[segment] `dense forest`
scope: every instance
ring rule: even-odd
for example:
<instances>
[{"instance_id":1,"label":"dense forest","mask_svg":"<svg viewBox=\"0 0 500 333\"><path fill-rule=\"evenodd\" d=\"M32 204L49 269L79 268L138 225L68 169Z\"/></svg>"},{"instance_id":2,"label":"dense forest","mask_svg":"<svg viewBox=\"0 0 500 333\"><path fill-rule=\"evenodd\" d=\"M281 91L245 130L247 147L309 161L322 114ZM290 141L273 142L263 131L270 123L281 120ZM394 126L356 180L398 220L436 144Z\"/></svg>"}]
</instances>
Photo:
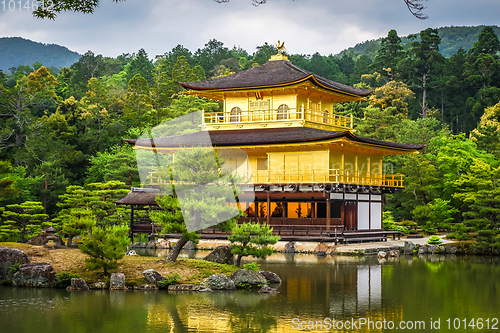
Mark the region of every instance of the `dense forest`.
<instances>
[{"instance_id":1,"label":"dense forest","mask_svg":"<svg viewBox=\"0 0 500 333\"><path fill-rule=\"evenodd\" d=\"M266 42L251 54L240 48L229 48L213 38L203 47L193 52L180 45L151 61L145 50L111 59L88 51L75 63L56 72L40 63L18 67L10 73L0 73L0 239L25 238L39 231L42 224L54 223L68 231L78 215L72 208L91 211L96 221L104 226L127 223L127 212L111 203L122 196L132 184L140 186L134 152L123 140L137 137L143 132L163 122L199 109L218 110L223 106L216 102L183 94L179 82L200 80L232 74L264 63L278 51ZM496 180L500 178L500 42L492 27L484 27L469 50L459 49L446 59L440 52L441 40L436 29L429 28L410 38L406 48L395 30L389 31L372 58L364 54L345 53L341 56L302 55L288 54L290 61L297 66L334 81L375 90L366 101L337 104L336 113L355 116L356 135L377 139L427 145L422 153L385 159L386 173L405 173L405 189L386 196L385 223L395 221L405 225L416 223L429 234L447 230L458 240L476 238L480 247L489 251L500 249L500 190L496 188Z\"/></svg>"}]
</instances>

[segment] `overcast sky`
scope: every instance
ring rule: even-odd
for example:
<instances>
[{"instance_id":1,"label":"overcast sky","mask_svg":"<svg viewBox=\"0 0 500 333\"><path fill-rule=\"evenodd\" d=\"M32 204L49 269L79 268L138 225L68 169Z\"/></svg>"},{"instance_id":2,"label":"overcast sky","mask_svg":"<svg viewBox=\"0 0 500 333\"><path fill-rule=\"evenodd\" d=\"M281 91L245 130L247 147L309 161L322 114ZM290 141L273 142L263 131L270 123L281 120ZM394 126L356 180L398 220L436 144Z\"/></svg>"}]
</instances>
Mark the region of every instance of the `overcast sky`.
<instances>
[{"instance_id":1,"label":"overcast sky","mask_svg":"<svg viewBox=\"0 0 500 333\"><path fill-rule=\"evenodd\" d=\"M418 32L429 27L435 28L446 26L499 25L500 0L430 0L424 3L428 8L424 11L430 18L423 21L413 17L402 0L268 0L267 4L256 7L252 6L251 0L232 0L228 3L219 4L211 0L129 0L117 3L110 0L101 0L101 5L94 14L62 13L54 21L34 19L24 8L20 11L16 0L16 11L9 11L0 1L0 37L11 37L18 36L39 42L62 45L81 54L91 49L96 54L115 57L123 53L133 53L143 47L152 59L156 54L163 54L180 43L193 52L204 45L209 39L216 38L228 47L239 46L251 53L255 52L255 47L266 42L275 44L277 40L285 41L288 53L312 54L318 52L324 55L334 54L363 41L386 36L389 29L396 29L400 36Z\"/></svg>"}]
</instances>

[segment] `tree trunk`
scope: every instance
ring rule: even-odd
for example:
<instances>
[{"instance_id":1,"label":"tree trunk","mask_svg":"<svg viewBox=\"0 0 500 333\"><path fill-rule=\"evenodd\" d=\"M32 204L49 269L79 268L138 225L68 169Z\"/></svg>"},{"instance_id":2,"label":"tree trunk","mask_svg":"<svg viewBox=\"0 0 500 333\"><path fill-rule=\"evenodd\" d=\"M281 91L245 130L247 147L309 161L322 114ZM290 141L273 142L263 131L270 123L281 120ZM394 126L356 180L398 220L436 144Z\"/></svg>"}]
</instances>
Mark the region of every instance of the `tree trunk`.
<instances>
[{"instance_id":1,"label":"tree trunk","mask_svg":"<svg viewBox=\"0 0 500 333\"><path fill-rule=\"evenodd\" d=\"M240 267L242 257L243 256L239 254L237 257L237 259L235 265L238 267Z\"/></svg>"},{"instance_id":2,"label":"tree trunk","mask_svg":"<svg viewBox=\"0 0 500 333\"><path fill-rule=\"evenodd\" d=\"M172 250L168 255L165 260L166 261L168 261L175 262L181 250L186 243L187 243L189 239L181 236L180 240L176 243Z\"/></svg>"},{"instance_id":3,"label":"tree trunk","mask_svg":"<svg viewBox=\"0 0 500 333\"><path fill-rule=\"evenodd\" d=\"M68 236L67 245L65 246L70 247L71 247L73 238L73 236Z\"/></svg>"}]
</instances>

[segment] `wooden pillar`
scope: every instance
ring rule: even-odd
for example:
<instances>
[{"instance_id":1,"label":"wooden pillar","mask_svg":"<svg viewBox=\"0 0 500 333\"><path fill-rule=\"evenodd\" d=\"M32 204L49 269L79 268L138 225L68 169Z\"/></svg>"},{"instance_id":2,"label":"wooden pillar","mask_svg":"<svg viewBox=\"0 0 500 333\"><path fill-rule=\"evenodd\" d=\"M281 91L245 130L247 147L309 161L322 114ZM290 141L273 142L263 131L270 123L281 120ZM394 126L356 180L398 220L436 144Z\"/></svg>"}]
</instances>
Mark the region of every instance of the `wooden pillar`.
<instances>
[{"instance_id":1,"label":"wooden pillar","mask_svg":"<svg viewBox=\"0 0 500 333\"><path fill-rule=\"evenodd\" d=\"M255 201L255 221L258 222L259 220L259 202L257 201Z\"/></svg>"},{"instance_id":2,"label":"wooden pillar","mask_svg":"<svg viewBox=\"0 0 500 333\"><path fill-rule=\"evenodd\" d=\"M130 226L129 237L131 240L131 245L133 242L133 234L132 230L134 217L134 207L135 206L131 205L130 222Z\"/></svg>"},{"instance_id":3,"label":"wooden pillar","mask_svg":"<svg viewBox=\"0 0 500 333\"><path fill-rule=\"evenodd\" d=\"M311 225L314 225L315 211L315 202L313 201L311 201Z\"/></svg>"},{"instance_id":4,"label":"wooden pillar","mask_svg":"<svg viewBox=\"0 0 500 333\"><path fill-rule=\"evenodd\" d=\"M270 214L271 210L270 205L270 195L268 191L267 194L267 223L269 226L270 222Z\"/></svg>"},{"instance_id":5,"label":"wooden pillar","mask_svg":"<svg viewBox=\"0 0 500 333\"><path fill-rule=\"evenodd\" d=\"M330 229L330 225L331 211L331 200L328 196L326 199L326 217L327 231L331 230Z\"/></svg>"},{"instance_id":6,"label":"wooden pillar","mask_svg":"<svg viewBox=\"0 0 500 333\"><path fill-rule=\"evenodd\" d=\"M285 220L288 214L287 210L288 204L287 202L283 201L282 204L283 209L282 214L282 225L285 225Z\"/></svg>"}]
</instances>

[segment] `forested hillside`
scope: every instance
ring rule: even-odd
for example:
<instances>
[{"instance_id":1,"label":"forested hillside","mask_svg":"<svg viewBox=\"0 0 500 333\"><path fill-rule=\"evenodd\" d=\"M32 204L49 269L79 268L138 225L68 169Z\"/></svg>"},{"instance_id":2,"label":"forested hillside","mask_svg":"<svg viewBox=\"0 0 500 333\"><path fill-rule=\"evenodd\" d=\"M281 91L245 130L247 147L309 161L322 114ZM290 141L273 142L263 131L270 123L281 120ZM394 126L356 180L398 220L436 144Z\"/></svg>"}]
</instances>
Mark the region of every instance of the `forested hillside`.
<instances>
[{"instance_id":1,"label":"forested hillside","mask_svg":"<svg viewBox=\"0 0 500 333\"><path fill-rule=\"evenodd\" d=\"M70 66L78 60L80 56L78 53L71 51L65 47L54 44L45 44L36 42L18 37L4 37L0 39L0 69L7 73L11 67L18 67L21 65L28 65L30 66L36 62L42 63L47 67L61 68Z\"/></svg>"},{"instance_id":2,"label":"forested hillside","mask_svg":"<svg viewBox=\"0 0 500 333\"><path fill-rule=\"evenodd\" d=\"M260 46L251 54L240 48L229 48L213 38L203 47L193 52L179 45L152 61L144 50L110 59L89 51L68 68L63 68L59 75L41 65L21 66L12 74L0 74L0 239L15 239L21 230L27 235L26 226L8 217L13 211L36 212L32 203L24 207L11 205L38 201L54 223L64 226L68 208L87 208L101 224L126 224L128 217L108 202L121 194L120 189L140 184L134 152L123 140L137 137L140 133L170 119L198 110L221 110L222 104L184 94L178 82L201 80L230 74L263 64L278 51L268 43ZM390 30L372 59L365 55L323 56L317 53L310 56L289 54L290 61L300 67L334 81L375 90L366 101L336 105L335 113L355 116L355 134L376 139L427 145L420 154L397 156L385 160L385 173L405 173L405 189L387 196L385 219L388 223L393 220L406 224L417 223L429 234L442 230L453 232L450 236L463 240L475 237L480 247L489 251L500 248L500 190L496 186L500 180L500 42L492 27L484 27L468 51L461 49L447 58L440 53L441 39L436 29L425 29L405 48L396 31ZM35 233L43 222L32 223L29 233Z\"/></svg>"},{"instance_id":3,"label":"forested hillside","mask_svg":"<svg viewBox=\"0 0 500 333\"><path fill-rule=\"evenodd\" d=\"M441 39L440 52L443 56L447 58L462 48L466 51L473 47L474 42L477 41L478 37L484 26L464 27L455 27L444 27L438 28L438 34ZM367 41L360 43L339 53L339 56L346 54L356 55L361 54L367 55L371 60L375 57L380 45L382 38L379 39ZM411 38L405 37L401 38L404 49L407 50L411 47ZM492 26L497 36L500 36L500 27L496 26Z\"/></svg>"}]
</instances>

